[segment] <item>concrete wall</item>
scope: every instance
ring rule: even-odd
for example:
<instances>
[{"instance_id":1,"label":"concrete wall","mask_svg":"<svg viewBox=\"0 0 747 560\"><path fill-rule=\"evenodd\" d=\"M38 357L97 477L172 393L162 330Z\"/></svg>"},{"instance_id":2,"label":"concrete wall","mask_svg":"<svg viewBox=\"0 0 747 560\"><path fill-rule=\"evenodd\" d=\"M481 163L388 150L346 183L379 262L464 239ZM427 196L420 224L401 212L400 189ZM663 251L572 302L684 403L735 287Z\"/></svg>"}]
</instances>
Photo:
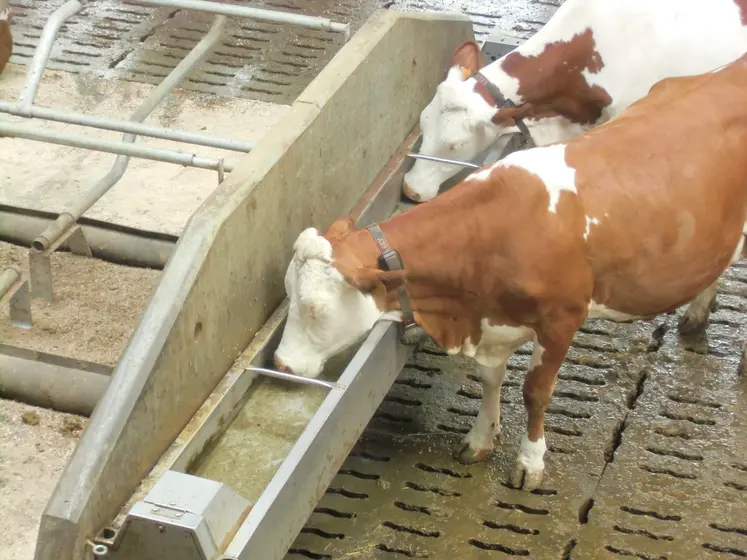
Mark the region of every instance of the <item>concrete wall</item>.
<instances>
[{"instance_id":1,"label":"concrete wall","mask_svg":"<svg viewBox=\"0 0 747 560\"><path fill-rule=\"evenodd\" d=\"M414 125L442 76L454 47L473 37L470 19L459 15L435 14L405 14L382 10L374 14L293 105L286 117L263 139L190 220L139 325L114 372L113 377L59 483L43 517L36 553L36 560L64 560L81 558L85 539L91 537L115 515L285 295L282 281L297 233L311 225L322 228L354 205Z\"/></svg>"}]
</instances>

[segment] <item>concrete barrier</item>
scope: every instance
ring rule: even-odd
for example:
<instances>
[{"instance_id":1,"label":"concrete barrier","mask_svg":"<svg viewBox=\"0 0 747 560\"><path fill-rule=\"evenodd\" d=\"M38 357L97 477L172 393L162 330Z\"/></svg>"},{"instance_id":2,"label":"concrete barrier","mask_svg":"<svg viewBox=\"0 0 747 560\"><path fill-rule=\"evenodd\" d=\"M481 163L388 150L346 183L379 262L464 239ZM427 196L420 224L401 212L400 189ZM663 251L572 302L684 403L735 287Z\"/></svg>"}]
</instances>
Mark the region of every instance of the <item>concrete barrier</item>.
<instances>
[{"instance_id":1,"label":"concrete barrier","mask_svg":"<svg viewBox=\"0 0 747 560\"><path fill-rule=\"evenodd\" d=\"M454 47L473 36L470 19L458 14L408 14L382 10L373 15L295 102L286 117L261 141L188 222L149 305L113 373L112 378L56 488L42 518L35 560L77 560L85 556L86 541L114 516L284 297L283 277L297 234L310 225L322 228L350 209L364 192L414 125L442 76Z\"/></svg>"}]
</instances>

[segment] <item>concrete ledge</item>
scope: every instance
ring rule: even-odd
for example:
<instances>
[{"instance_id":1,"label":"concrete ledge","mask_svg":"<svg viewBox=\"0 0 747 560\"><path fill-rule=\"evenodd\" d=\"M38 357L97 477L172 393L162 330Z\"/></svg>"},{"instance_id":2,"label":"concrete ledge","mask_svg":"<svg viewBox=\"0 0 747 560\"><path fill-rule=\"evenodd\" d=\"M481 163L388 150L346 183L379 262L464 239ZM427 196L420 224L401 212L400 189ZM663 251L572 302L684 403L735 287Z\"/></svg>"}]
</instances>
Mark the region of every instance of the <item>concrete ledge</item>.
<instances>
[{"instance_id":1,"label":"concrete ledge","mask_svg":"<svg viewBox=\"0 0 747 560\"><path fill-rule=\"evenodd\" d=\"M189 221L149 306L113 373L112 378L58 484L43 516L35 558L39 560L77 560L84 557L86 539L91 538L115 515L284 297L283 277L295 238L302 229L312 225L322 228L352 208L414 125L422 108L429 101L455 47L473 36L471 21L463 15L410 14L382 11L375 13L292 106L285 118L264 138Z\"/></svg>"}]
</instances>

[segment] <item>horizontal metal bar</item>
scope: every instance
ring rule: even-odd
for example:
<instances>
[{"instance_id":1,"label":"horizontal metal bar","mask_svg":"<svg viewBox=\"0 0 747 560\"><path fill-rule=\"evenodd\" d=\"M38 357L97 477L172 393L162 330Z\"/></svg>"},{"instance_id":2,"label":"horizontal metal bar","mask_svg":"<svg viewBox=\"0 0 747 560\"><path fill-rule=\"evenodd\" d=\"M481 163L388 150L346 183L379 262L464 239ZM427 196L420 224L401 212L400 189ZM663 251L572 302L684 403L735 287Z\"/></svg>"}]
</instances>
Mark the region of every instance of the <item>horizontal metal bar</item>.
<instances>
[{"instance_id":1,"label":"horizontal metal bar","mask_svg":"<svg viewBox=\"0 0 747 560\"><path fill-rule=\"evenodd\" d=\"M155 126L137 122L105 118L78 113L63 111L36 106L26 107L0 100L0 112L21 117L42 119L52 121L144 136L192 144L247 153L253 149L253 143L236 141L216 136L191 132L185 130Z\"/></svg>"},{"instance_id":2,"label":"horizontal metal bar","mask_svg":"<svg viewBox=\"0 0 747 560\"><path fill-rule=\"evenodd\" d=\"M277 11L260 9L228 4L221 4L204 0L130 0L129 3L136 4L179 8L206 12L228 16L236 16L277 23L286 23L314 29L326 30L343 33L349 38L349 24L334 22L329 19Z\"/></svg>"},{"instance_id":3,"label":"horizontal metal bar","mask_svg":"<svg viewBox=\"0 0 747 560\"><path fill-rule=\"evenodd\" d=\"M23 106L30 107L33 103L53 46L60 28L64 22L82 9L82 4L77 0L70 0L58 8L52 13L44 27L43 31L27 73L27 79L18 102Z\"/></svg>"},{"instance_id":4,"label":"horizontal metal bar","mask_svg":"<svg viewBox=\"0 0 747 560\"><path fill-rule=\"evenodd\" d=\"M303 377L296 375L281 372L265 368L257 367L247 367L246 370L251 372L258 373L264 376L280 379L296 383L322 387L329 389L342 388L338 384L317 379Z\"/></svg>"},{"instance_id":5,"label":"horizontal metal bar","mask_svg":"<svg viewBox=\"0 0 747 560\"><path fill-rule=\"evenodd\" d=\"M94 372L60 365L56 365L32 359L0 353L0 397L19 401L63 412L90 416L110 380L109 376Z\"/></svg>"},{"instance_id":6,"label":"horizontal metal bar","mask_svg":"<svg viewBox=\"0 0 747 560\"><path fill-rule=\"evenodd\" d=\"M16 137L30 140L122 155L211 170L218 170L221 164L221 159L202 157L177 151L141 146L125 142L92 138L47 130L34 130L24 125L0 123L0 136ZM223 169L227 172L234 170L234 165L224 162Z\"/></svg>"},{"instance_id":7,"label":"horizontal metal bar","mask_svg":"<svg viewBox=\"0 0 747 560\"><path fill-rule=\"evenodd\" d=\"M476 164L460 161L441 158L414 153L407 153L408 157L427 160L442 163L457 165L467 168L478 169L482 166Z\"/></svg>"},{"instance_id":8,"label":"horizontal metal bar","mask_svg":"<svg viewBox=\"0 0 747 560\"><path fill-rule=\"evenodd\" d=\"M178 237L159 233L153 233L122 226L115 226L93 220L84 219L79 223L94 257L121 264L159 269L163 269L176 244ZM57 216L51 213L33 212L0 205L0 240L29 247L39 231L43 230L54 222ZM69 249L66 242L60 246L65 249Z\"/></svg>"}]
</instances>

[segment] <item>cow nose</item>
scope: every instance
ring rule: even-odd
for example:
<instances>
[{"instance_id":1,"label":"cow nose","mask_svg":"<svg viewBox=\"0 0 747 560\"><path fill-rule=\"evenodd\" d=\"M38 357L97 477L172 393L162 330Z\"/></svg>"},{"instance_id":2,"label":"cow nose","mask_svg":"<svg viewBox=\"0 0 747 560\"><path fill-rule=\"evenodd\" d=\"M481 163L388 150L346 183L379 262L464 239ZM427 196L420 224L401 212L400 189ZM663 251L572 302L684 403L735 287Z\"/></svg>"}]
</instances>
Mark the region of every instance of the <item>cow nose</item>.
<instances>
[{"instance_id":1,"label":"cow nose","mask_svg":"<svg viewBox=\"0 0 747 560\"><path fill-rule=\"evenodd\" d=\"M403 192L407 198L413 201L418 202L422 201L420 195L413 191L407 183L408 182L403 182Z\"/></svg>"},{"instance_id":2,"label":"cow nose","mask_svg":"<svg viewBox=\"0 0 747 560\"><path fill-rule=\"evenodd\" d=\"M283 373L292 373L292 372L288 366L276 355L274 357L274 361L275 369Z\"/></svg>"}]
</instances>

